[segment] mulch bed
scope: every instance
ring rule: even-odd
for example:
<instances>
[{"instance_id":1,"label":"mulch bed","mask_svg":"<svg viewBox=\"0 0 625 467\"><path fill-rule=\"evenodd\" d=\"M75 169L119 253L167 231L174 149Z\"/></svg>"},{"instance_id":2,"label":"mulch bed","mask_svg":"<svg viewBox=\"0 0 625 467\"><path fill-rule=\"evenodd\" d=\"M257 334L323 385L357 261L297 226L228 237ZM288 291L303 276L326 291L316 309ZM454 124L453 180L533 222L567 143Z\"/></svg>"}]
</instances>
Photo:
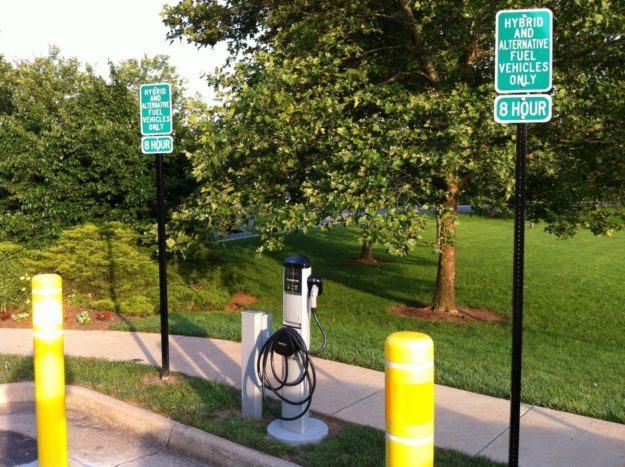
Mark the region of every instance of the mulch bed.
<instances>
[{"instance_id":1,"label":"mulch bed","mask_svg":"<svg viewBox=\"0 0 625 467\"><path fill-rule=\"evenodd\" d=\"M240 311L257 301L258 297L241 292L237 292L232 295L231 299L230 304L226 306L226 311L233 312Z\"/></svg>"},{"instance_id":2,"label":"mulch bed","mask_svg":"<svg viewBox=\"0 0 625 467\"><path fill-rule=\"evenodd\" d=\"M107 330L113 324L124 321L132 321L138 319L138 317L130 317L121 315L115 312L110 312L110 318L106 320L100 320L96 319L96 314L104 313L92 310L87 310L92 321L88 324L82 324L77 321L77 315L83 311L85 311L85 307L75 307L65 304L63 309L64 319L63 329L76 330ZM32 329L32 315L26 319L21 321L16 321L12 319L0 320L0 328L25 328Z\"/></svg>"},{"instance_id":3,"label":"mulch bed","mask_svg":"<svg viewBox=\"0 0 625 467\"><path fill-rule=\"evenodd\" d=\"M396 305L390 311L394 314L403 317L438 322L461 323L492 322L502 322L506 320L506 316L487 310L466 307L460 308L458 314L454 314L447 312L434 313L431 307L414 307L402 305Z\"/></svg>"},{"instance_id":4,"label":"mulch bed","mask_svg":"<svg viewBox=\"0 0 625 467\"><path fill-rule=\"evenodd\" d=\"M123 315L112 311L108 313L108 319L104 320L97 319L96 316L105 312L96 311L80 307L71 306L66 303L64 305L64 329L73 330L106 330L112 325L121 322L129 322L142 318L140 317ZM256 301L257 297L240 292L238 292L232 295L231 301L226 307L225 311L232 312L236 312L242 310ZM26 319L19 321L11 319L0 319L0 328L17 328L32 329L32 315ZM77 319L78 314L87 310L92 321L87 324L81 324Z\"/></svg>"}]
</instances>

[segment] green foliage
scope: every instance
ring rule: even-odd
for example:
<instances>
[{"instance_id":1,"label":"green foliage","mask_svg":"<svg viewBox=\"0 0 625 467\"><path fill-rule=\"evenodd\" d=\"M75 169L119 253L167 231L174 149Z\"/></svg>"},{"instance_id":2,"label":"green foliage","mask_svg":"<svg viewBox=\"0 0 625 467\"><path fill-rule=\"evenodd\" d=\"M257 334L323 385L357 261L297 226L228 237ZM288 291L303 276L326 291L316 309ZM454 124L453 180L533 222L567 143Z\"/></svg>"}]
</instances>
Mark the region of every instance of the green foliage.
<instances>
[{"instance_id":1,"label":"green foliage","mask_svg":"<svg viewBox=\"0 0 625 467\"><path fill-rule=\"evenodd\" d=\"M211 8L218 3L210 0L193 4L184 2L165 11L165 21L171 28L170 34L213 46L215 40L226 40L232 49L242 51L248 59L212 76L211 81L223 98L223 105L212 108L208 118L198 118L196 126L204 132L205 145L193 154L195 176L204 185L195 205L179 213L182 219L208 219L214 230L226 230L253 216L269 247L276 233L309 228L324 219L339 220L346 209L351 214L345 222L361 225L363 242L380 241L395 253L405 253L419 241L424 219L417 211L424 203L438 208L446 200L450 186L472 178L491 188L482 190L483 202L499 200L502 192L510 194L511 147L500 144L506 128L496 126L490 117L492 91L484 58L461 61L470 49L465 42L473 40L476 55L489 47L486 41L492 26L484 25L482 6L450 6L447 2L415 5L404 2L350 2L342 1L286 4L271 0L262 1L251 7L235 1L222 8ZM384 220L375 219L380 209L392 209Z\"/></svg>"},{"instance_id":2,"label":"green foliage","mask_svg":"<svg viewBox=\"0 0 625 467\"><path fill-rule=\"evenodd\" d=\"M125 313L148 314L154 312L158 296L158 269L149 252L137 246L138 235L128 227L118 222L109 222L101 225L87 224L69 229L63 232L56 243L49 249L40 253L29 265L30 269L40 272L51 272L59 274L64 280L64 288L89 297L101 306L103 299L105 304L114 303L116 307L110 308L121 310L123 304ZM139 305L138 310L132 310L130 305Z\"/></svg>"},{"instance_id":3,"label":"green foliage","mask_svg":"<svg viewBox=\"0 0 625 467\"><path fill-rule=\"evenodd\" d=\"M76 320L82 325L86 325L92 323L92 320L90 316L88 311L82 311L76 316Z\"/></svg>"},{"instance_id":4,"label":"green foliage","mask_svg":"<svg viewBox=\"0 0 625 467\"><path fill-rule=\"evenodd\" d=\"M70 293L65 293L64 296L65 301L71 306L78 307L91 307L93 308L92 304L94 302L88 293L82 294L75 291L71 291ZM38 257L38 253L33 252L34 257ZM113 303L109 300L105 300L105 302L108 302ZM114 309L114 304L113 306L109 309ZM95 302L99 302L97 299Z\"/></svg>"},{"instance_id":5,"label":"green foliage","mask_svg":"<svg viewBox=\"0 0 625 467\"><path fill-rule=\"evenodd\" d=\"M138 111L138 86L146 79L172 82L178 113L174 120L180 137L175 146L182 153L188 139L184 130L184 107L187 101L182 94L183 84L165 58L132 60L110 65L110 77L108 81L96 74L91 66L61 57L58 49L51 49L49 55L10 65L0 57L1 95L9 102L0 113L0 222L3 226L0 237L41 246L47 244L65 229L88 221L109 220L121 221L142 229L154 222L155 193L153 161L140 153ZM172 206L193 189L188 161L183 157L167 157L169 200Z\"/></svg>"},{"instance_id":6,"label":"green foliage","mask_svg":"<svg viewBox=\"0 0 625 467\"><path fill-rule=\"evenodd\" d=\"M503 398L509 396L512 293L511 287L513 230L513 220L489 219L461 214L458 229L458 301L461 306L495 311L509 318L501 323L478 322L465 324L434 322L396 315L390 311L396 305L424 306L428 303L437 273L436 257L431 250L421 248L403 258L393 258L379 249L375 253L383 263L373 266L350 262L360 248L357 229L336 228L329 232L315 231L308 235L287 236L284 250L254 256L259 238L226 243L219 253L237 270L243 292L259 297L253 308L273 314L274 327L282 322L282 262L288 255L301 254L310 258L314 273L324 278L324 293L318 300L319 317L328 334L328 345L322 357L384 371L384 340L390 333L401 330L427 333L433 338L436 348L436 377L437 383ZM569 241L561 241L537 227L526 231L524 313L524 402L624 423L625 351L622 341L625 330L625 289L621 286L625 270L625 234L620 232L610 237L598 237L583 231ZM237 340L241 338L240 315L231 313L170 314L171 333ZM152 317L132 322L132 330L159 332L159 319ZM313 324L311 346L316 348L322 336ZM435 236L433 224L425 230L425 238L431 240ZM130 329L125 322L116 329Z\"/></svg>"},{"instance_id":7,"label":"green foliage","mask_svg":"<svg viewBox=\"0 0 625 467\"><path fill-rule=\"evenodd\" d=\"M173 310L182 311L205 310L216 310L221 309L229 303L230 295L226 290L219 286L220 282L209 280L203 280L195 283L191 288L182 282L173 283L170 289L170 306Z\"/></svg>"},{"instance_id":8,"label":"green foliage","mask_svg":"<svg viewBox=\"0 0 625 467\"><path fill-rule=\"evenodd\" d=\"M4 241L0 242L0 252L10 255L18 255L24 251L24 247L20 245L13 242L7 241Z\"/></svg>"},{"instance_id":9,"label":"green foliage","mask_svg":"<svg viewBox=\"0 0 625 467\"><path fill-rule=\"evenodd\" d=\"M103 311L108 311L115 310L116 306L114 301L109 299L103 299L99 300L94 300L90 302L90 307L94 309L94 310Z\"/></svg>"},{"instance_id":10,"label":"green foliage","mask_svg":"<svg viewBox=\"0 0 625 467\"><path fill-rule=\"evenodd\" d=\"M25 268L19 256L23 249L15 244L8 242L0 242L0 312L6 312L17 308L20 309L27 307L30 302L29 298L30 289L29 285L30 277L25 272Z\"/></svg>"},{"instance_id":11,"label":"green foliage","mask_svg":"<svg viewBox=\"0 0 625 467\"><path fill-rule=\"evenodd\" d=\"M180 311L207 310L221 310L230 302L229 288L234 288L237 279L218 256L202 245L196 245L191 249L187 250L185 260L176 261L173 265L174 277L180 277L171 283L169 295L172 309Z\"/></svg>"},{"instance_id":12,"label":"green foliage","mask_svg":"<svg viewBox=\"0 0 625 467\"><path fill-rule=\"evenodd\" d=\"M98 225L88 224L65 230L53 246L44 251L31 251L32 258L26 261L29 270L39 273L49 272L60 274L73 305L89 307L98 310L118 311L124 314L143 316L153 314L158 311L159 295L159 275L158 266L151 252L138 244L139 236L130 227L118 222L109 222ZM220 310L230 301L227 285L232 280L212 258L205 249L205 254L185 264L172 264L168 271L169 295L169 308L173 311Z\"/></svg>"},{"instance_id":13,"label":"green foliage","mask_svg":"<svg viewBox=\"0 0 625 467\"><path fill-rule=\"evenodd\" d=\"M174 218L181 223L202 224L209 231L229 231L253 217L264 241L263 246L277 247L276 234L298 230L306 231L325 218L341 221L344 210L350 213L346 222L362 227L361 241L378 240L395 253L405 253L420 241L423 220L416 209L426 204L439 215L440 234L435 241L441 253L453 257L457 202L505 210L511 203L514 184L514 126L496 124L493 120L495 15L498 10L530 6L520 1L474 1L468 2L387 0L377 1L317 0L304 2L199 0L165 8L164 16L172 37L182 37L201 46L223 41L243 59L209 77L222 102L190 119L201 136L201 146L191 153L195 176L203 188ZM624 11L622 0L600 2L548 0L540 4L554 11L554 118L552 123L530 127L529 182L530 218L567 223L566 229L588 227L595 232L610 232L625 225L625 217L612 216L610 223L583 208L585 202L622 205L625 177L622 149L625 138L625 98L621 90L625 84ZM441 269L441 283L449 285L456 260L449 260L453 267ZM390 208L391 214L373 228L374 217L381 208Z\"/></svg>"},{"instance_id":14,"label":"green foliage","mask_svg":"<svg viewBox=\"0 0 625 467\"><path fill-rule=\"evenodd\" d=\"M143 295L131 295L129 298L120 300L116 308L122 314L134 316L143 316L153 314L157 308L154 306L155 301L150 299Z\"/></svg>"}]
</instances>

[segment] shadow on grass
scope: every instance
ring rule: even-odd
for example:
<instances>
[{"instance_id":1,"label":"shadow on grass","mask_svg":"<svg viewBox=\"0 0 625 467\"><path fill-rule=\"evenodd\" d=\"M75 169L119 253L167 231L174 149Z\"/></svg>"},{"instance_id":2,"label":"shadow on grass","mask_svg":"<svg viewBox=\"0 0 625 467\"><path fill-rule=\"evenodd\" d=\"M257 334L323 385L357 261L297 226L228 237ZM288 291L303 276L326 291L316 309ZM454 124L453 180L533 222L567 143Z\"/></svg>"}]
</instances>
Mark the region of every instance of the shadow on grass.
<instances>
[{"instance_id":1,"label":"shadow on grass","mask_svg":"<svg viewBox=\"0 0 625 467\"><path fill-rule=\"evenodd\" d=\"M330 437L322 443L298 448L290 448L267 436L265 429L271 418L266 415L259 421L240 418L240 393L236 389L201 378L196 378L175 374L166 382L159 381L157 368L125 362L106 362L99 360L72 357L66 360L66 384L77 384L94 389L114 397L134 401L148 410L159 413L185 424L190 425L234 441L307 466L373 466L384 465L384 432L372 428L346 423L334 431ZM449 466L493 466L501 464L451 451L436 449L436 465ZM2 356L3 368L11 367L9 379L33 380L32 358Z\"/></svg>"},{"instance_id":2,"label":"shadow on grass","mask_svg":"<svg viewBox=\"0 0 625 467\"><path fill-rule=\"evenodd\" d=\"M429 297L434 293L437 260L414 256L396 257L377 251L375 257L383 262L375 264L365 264L349 261L358 256L360 247L353 232L339 226L333 229L331 238L326 232L315 232L311 235L293 234L287 238L284 250L265 254L282 267L282 261L291 254L307 256L311 261L314 273L320 275L325 279L336 282L348 288L367 294L373 293L377 296L391 301L416 306L424 306L429 303L417 301L406 302L406 295L413 297ZM407 277L407 268L425 268L431 271L431 279L427 280L417 277Z\"/></svg>"}]
</instances>

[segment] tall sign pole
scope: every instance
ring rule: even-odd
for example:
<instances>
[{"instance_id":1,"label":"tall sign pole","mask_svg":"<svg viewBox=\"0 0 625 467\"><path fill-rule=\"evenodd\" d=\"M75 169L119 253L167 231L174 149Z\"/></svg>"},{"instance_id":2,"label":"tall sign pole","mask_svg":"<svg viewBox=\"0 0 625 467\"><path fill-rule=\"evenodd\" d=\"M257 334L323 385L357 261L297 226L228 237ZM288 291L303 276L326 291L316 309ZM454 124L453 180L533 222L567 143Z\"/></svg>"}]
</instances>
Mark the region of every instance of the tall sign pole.
<instances>
[{"instance_id":1,"label":"tall sign pole","mask_svg":"<svg viewBox=\"0 0 625 467\"><path fill-rule=\"evenodd\" d=\"M166 380L169 375L169 342L166 250L164 187L163 154L173 152L173 139L170 135L173 131L171 91L170 83L159 83L155 84L145 84L140 87L140 108L142 141L141 146L143 154L156 154L156 176L158 231L160 306L161 342L162 359L162 379Z\"/></svg>"},{"instance_id":2,"label":"tall sign pole","mask_svg":"<svg viewBox=\"0 0 625 467\"><path fill-rule=\"evenodd\" d=\"M518 466L519 450L520 428L521 386L522 362L523 312L524 268L525 218L526 167L527 145L527 123L517 123L515 178L515 209L514 232L513 279L513 319L512 342L511 381L510 410L509 466Z\"/></svg>"},{"instance_id":3,"label":"tall sign pole","mask_svg":"<svg viewBox=\"0 0 625 467\"><path fill-rule=\"evenodd\" d=\"M523 311L525 219L526 170L528 123L548 122L552 115L550 95L528 93L547 92L552 88L552 12L547 9L528 9L524 10L501 10L496 15L496 32L495 87L497 92L506 95L496 97L494 107L494 118L499 123L516 123L515 207L513 272L513 313L510 414L509 466L517 467L519 459L520 418L522 361Z\"/></svg>"}]
</instances>

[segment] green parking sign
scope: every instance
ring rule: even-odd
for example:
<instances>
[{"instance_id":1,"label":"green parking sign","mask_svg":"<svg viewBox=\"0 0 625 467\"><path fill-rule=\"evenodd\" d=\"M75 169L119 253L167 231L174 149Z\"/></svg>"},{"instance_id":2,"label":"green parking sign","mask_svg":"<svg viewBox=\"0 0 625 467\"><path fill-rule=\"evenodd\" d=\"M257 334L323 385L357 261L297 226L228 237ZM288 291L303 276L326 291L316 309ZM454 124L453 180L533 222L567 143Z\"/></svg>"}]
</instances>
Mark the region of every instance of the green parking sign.
<instances>
[{"instance_id":1,"label":"green parking sign","mask_svg":"<svg viewBox=\"0 0 625 467\"><path fill-rule=\"evenodd\" d=\"M521 9L519 10L502 10L497 13L496 20L495 88L498 93L546 92L552 88L552 57L553 15L550 9Z\"/></svg>"},{"instance_id":2,"label":"green parking sign","mask_svg":"<svg viewBox=\"0 0 625 467\"><path fill-rule=\"evenodd\" d=\"M156 84L146 84L140 86L140 112L141 132L143 136L156 135L170 135L173 131L171 88L169 83L158 83Z\"/></svg>"},{"instance_id":3,"label":"green parking sign","mask_svg":"<svg viewBox=\"0 0 625 467\"><path fill-rule=\"evenodd\" d=\"M141 147L143 154L168 154L173 152L173 138L170 136L149 136L142 138Z\"/></svg>"},{"instance_id":4,"label":"green parking sign","mask_svg":"<svg viewBox=\"0 0 625 467\"><path fill-rule=\"evenodd\" d=\"M494 109L495 121L499 123L541 123L550 121L552 116L552 101L550 95L535 94L537 95L508 95L498 96L495 101Z\"/></svg>"}]
</instances>

